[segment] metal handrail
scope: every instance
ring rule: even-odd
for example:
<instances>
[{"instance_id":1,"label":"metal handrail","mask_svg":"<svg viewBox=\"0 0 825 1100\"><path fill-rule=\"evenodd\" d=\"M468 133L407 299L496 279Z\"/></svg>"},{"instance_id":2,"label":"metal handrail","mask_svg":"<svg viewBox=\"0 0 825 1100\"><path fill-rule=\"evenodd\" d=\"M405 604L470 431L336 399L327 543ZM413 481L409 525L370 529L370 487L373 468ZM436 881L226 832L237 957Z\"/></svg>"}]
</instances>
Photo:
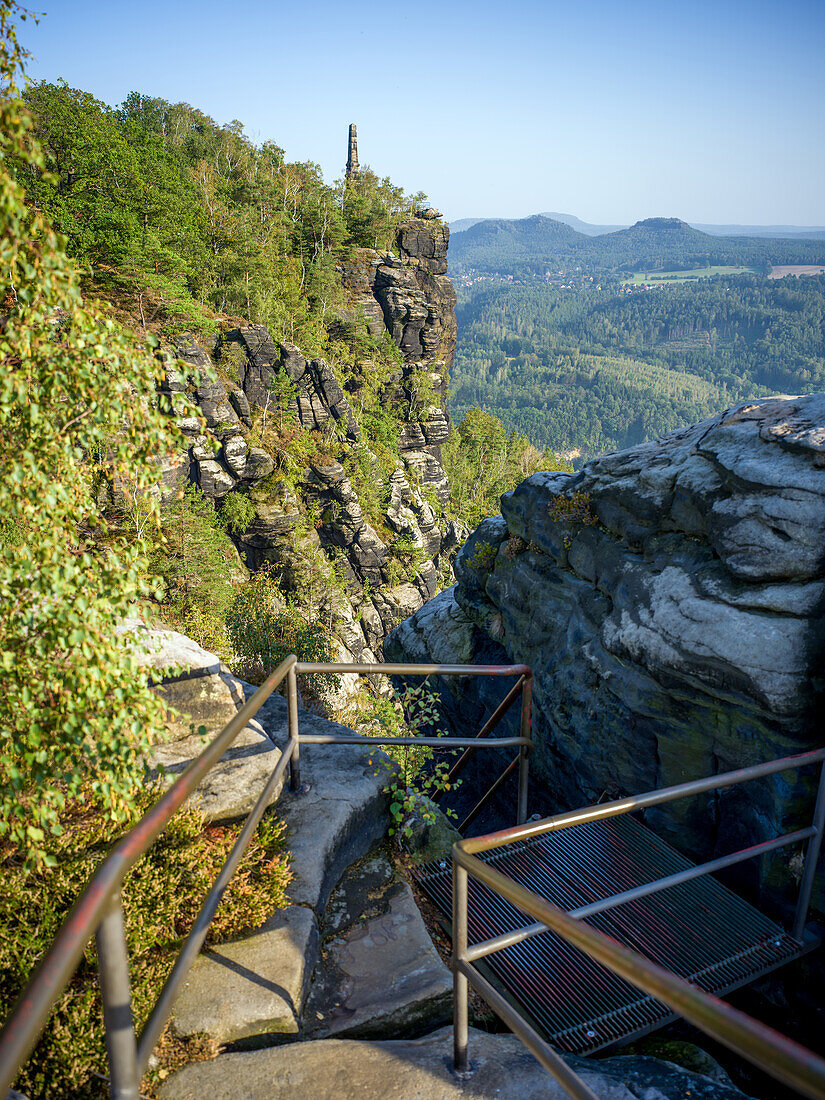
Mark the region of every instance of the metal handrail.
<instances>
[{"instance_id":1,"label":"metal handrail","mask_svg":"<svg viewBox=\"0 0 825 1100\"><path fill-rule=\"evenodd\" d=\"M110 1095L117 1100L139 1100L139 1084L183 981L202 946L224 890L231 879L274 793L289 767L291 790L300 791L300 743L385 745L398 744L476 747L519 747L518 821L525 821L530 748L531 669L523 665L501 666L386 664L350 665L299 661L291 654L277 667L203 752L194 759L138 824L119 841L89 881L9 1015L0 1034L0 1097L4 1096L40 1036L54 1004L70 980L93 934L96 938L110 1079ZM120 891L127 873L158 837L264 703L285 679L289 740L247 819L204 902L138 1040L132 1019L128 956ZM355 735L301 735L298 727L297 674L329 674L518 677L522 688L521 737L495 739L480 746L472 738L366 737ZM482 801L488 800L501 784L497 781Z\"/></svg>"},{"instance_id":2,"label":"metal handrail","mask_svg":"<svg viewBox=\"0 0 825 1100\"><path fill-rule=\"evenodd\" d=\"M549 930L779 1080L815 1100L825 1100L825 1060L583 922L581 918L806 838L808 845L791 936L801 943L825 824L825 748L814 751L558 815L535 823L461 841L453 846L454 1063L457 1074L467 1073L469 1030L468 992L470 983L550 1073L576 1100L595 1100L594 1094L528 1022L472 965L476 960ZM811 826L580 908L568 913L479 859L477 854L585 822L600 820L710 790L718 789L815 763L821 764L818 792ZM469 874L532 918L536 923L475 944L468 945L468 878Z\"/></svg>"}]
</instances>

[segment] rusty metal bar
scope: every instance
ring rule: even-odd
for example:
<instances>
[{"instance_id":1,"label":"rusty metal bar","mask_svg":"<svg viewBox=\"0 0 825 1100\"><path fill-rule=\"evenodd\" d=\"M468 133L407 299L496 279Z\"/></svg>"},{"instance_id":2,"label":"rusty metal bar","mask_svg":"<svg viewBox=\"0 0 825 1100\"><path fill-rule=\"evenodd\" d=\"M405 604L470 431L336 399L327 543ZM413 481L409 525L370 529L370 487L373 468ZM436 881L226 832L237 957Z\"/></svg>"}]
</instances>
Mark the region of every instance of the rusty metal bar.
<instances>
[{"instance_id":1,"label":"rusty metal bar","mask_svg":"<svg viewBox=\"0 0 825 1100\"><path fill-rule=\"evenodd\" d=\"M290 758L290 790L297 793L301 788L300 770L300 741L298 725L297 700L297 687L296 666L292 666L287 675L287 701L289 741L291 749Z\"/></svg>"},{"instance_id":2,"label":"rusty metal bar","mask_svg":"<svg viewBox=\"0 0 825 1100\"><path fill-rule=\"evenodd\" d=\"M797 942L802 942L817 866L825 824L825 762L821 769L817 797L815 805L812 825L814 832L807 847L803 872L791 934Z\"/></svg>"},{"instance_id":3,"label":"rusty metal bar","mask_svg":"<svg viewBox=\"0 0 825 1100\"><path fill-rule=\"evenodd\" d=\"M544 924L563 939L644 992L660 1001L682 1017L788 1086L815 1100L825 1100L825 1060L798 1044L694 986L581 921L574 918L548 901L510 879L476 857L469 850L473 841L465 840L453 845L453 861L525 913Z\"/></svg>"},{"instance_id":4,"label":"rusty metal bar","mask_svg":"<svg viewBox=\"0 0 825 1100\"><path fill-rule=\"evenodd\" d=\"M527 675L532 675L531 669L525 665L455 665L390 663L384 664L357 664L297 662L296 673L300 675L311 674L372 674L430 676L434 675L507 677Z\"/></svg>"},{"instance_id":5,"label":"rusty metal bar","mask_svg":"<svg viewBox=\"0 0 825 1100\"><path fill-rule=\"evenodd\" d=\"M554 830L590 821L594 821L658 805L691 795L735 785L781 772L796 769L825 760L825 748L804 753L640 794L556 815L538 822L519 826L466 840L468 854L490 850L517 841L526 840Z\"/></svg>"},{"instance_id":6,"label":"rusty metal bar","mask_svg":"<svg viewBox=\"0 0 825 1100\"><path fill-rule=\"evenodd\" d=\"M420 736L398 737L367 736L356 734L347 735L304 734L300 735L300 744L358 744L366 747L384 745L422 745L446 748L473 744L475 739L446 737L426 737ZM491 748L522 747L532 744L521 737L500 738L483 744L481 748Z\"/></svg>"},{"instance_id":7,"label":"rusty metal bar","mask_svg":"<svg viewBox=\"0 0 825 1100\"><path fill-rule=\"evenodd\" d=\"M462 832L469 827L500 788L519 765L521 754L506 767L484 795L475 805L458 827L458 831ZM502 745L512 743L513 739L497 739L498 744Z\"/></svg>"},{"instance_id":8,"label":"rusty metal bar","mask_svg":"<svg viewBox=\"0 0 825 1100\"><path fill-rule=\"evenodd\" d=\"M518 696L522 694L525 677L521 676L517 682L510 690L476 736L476 740L484 739L496 726ZM452 785L476 751L485 746L477 745L469 745L448 772L446 782ZM443 795L444 791L438 791L432 800L436 801Z\"/></svg>"},{"instance_id":9,"label":"rusty metal bar","mask_svg":"<svg viewBox=\"0 0 825 1100\"><path fill-rule=\"evenodd\" d=\"M517 825L523 825L527 819L527 811L529 780L529 758L530 748L522 747L519 754L519 777L518 794ZM532 709L532 695L533 685L532 674L523 678L520 732L522 737L531 743Z\"/></svg>"},{"instance_id":10,"label":"rusty metal bar","mask_svg":"<svg viewBox=\"0 0 825 1100\"><path fill-rule=\"evenodd\" d=\"M484 998L497 1014L555 1080L576 1100L599 1100L594 1093L549 1044L544 1041L541 1037L495 988L465 961L459 961L458 970Z\"/></svg>"},{"instance_id":11,"label":"rusty metal bar","mask_svg":"<svg viewBox=\"0 0 825 1100\"><path fill-rule=\"evenodd\" d=\"M454 1070L459 1075L466 1075L468 1071L469 1011L467 975L460 969L467 946L468 910L468 877L466 869L453 862L453 955L452 960L453 978Z\"/></svg>"},{"instance_id":12,"label":"rusty metal bar","mask_svg":"<svg viewBox=\"0 0 825 1100\"><path fill-rule=\"evenodd\" d=\"M146 1071L152 1052L170 1014L177 994L192 964L200 951L224 891L249 845L278 783L282 780L293 755L296 743L290 742L270 776L247 819L203 905L166 981L140 1036L137 1055L138 1066L141 1073Z\"/></svg>"},{"instance_id":13,"label":"rusty metal bar","mask_svg":"<svg viewBox=\"0 0 825 1100\"><path fill-rule=\"evenodd\" d=\"M99 973L109 1071L109 1088L111 1100L139 1100L140 1075L137 1058L137 1048L132 1011L128 956L121 896L119 890L110 895L108 906L96 932Z\"/></svg>"}]
</instances>

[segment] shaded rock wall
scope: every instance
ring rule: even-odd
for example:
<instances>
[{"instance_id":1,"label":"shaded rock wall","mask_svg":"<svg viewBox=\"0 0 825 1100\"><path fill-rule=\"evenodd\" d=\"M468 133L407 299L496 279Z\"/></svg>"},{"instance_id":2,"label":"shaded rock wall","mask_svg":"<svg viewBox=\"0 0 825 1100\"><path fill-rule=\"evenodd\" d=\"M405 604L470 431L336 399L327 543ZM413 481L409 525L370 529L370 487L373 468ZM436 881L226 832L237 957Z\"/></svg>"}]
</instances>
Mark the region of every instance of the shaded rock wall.
<instances>
[{"instance_id":1,"label":"shaded rock wall","mask_svg":"<svg viewBox=\"0 0 825 1100\"><path fill-rule=\"evenodd\" d=\"M384 646L390 659L476 660L491 653L531 665L535 672L533 773L545 808L565 808L737 768L822 744L823 662L825 651L825 394L745 404L657 441L593 460L578 474L538 473L502 498L502 515L484 520L456 558L457 584L400 626ZM787 774L649 811L648 821L679 847L698 858L723 853L810 823L815 774ZM800 862L789 849L740 870L739 881L755 893L793 896ZM461 705L465 714L489 704L468 679Z\"/></svg>"},{"instance_id":2,"label":"shaded rock wall","mask_svg":"<svg viewBox=\"0 0 825 1100\"><path fill-rule=\"evenodd\" d=\"M164 388L172 401L185 444L163 472L167 486L189 477L217 504L233 492L243 492L254 505L255 517L235 539L250 569L269 563L279 568L287 586L305 572L309 561L331 581L318 592L313 610L335 621L343 659L375 660L387 633L436 593L462 535L420 491L432 485L443 506L449 492L440 454L451 427L445 405L447 375L455 350L455 291L445 274L449 231L430 210L400 226L398 233L399 256L362 248L341 270L351 313L362 313L373 336L388 331L404 355L404 365L387 394L404 408L400 431L400 463L383 486L386 504L379 531L366 519L357 492L341 464L331 460L310 464L297 479L280 474L278 456L250 443L252 421L279 415L275 393L285 378L295 387L290 410L303 430L324 432L332 428L343 446L362 446L361 430L349 400L330 366L321 358L307 359L296 345L276 341L264 325L248 324L225 331L208 349L184 335L173 350L176 364L167 370ZM429 558L402 577L387 547L398 536ZM420 376L426 376L428 401L412 400ZM331 573L332 561L347 590L343 596Z\"/></svg>"}]
</instances>

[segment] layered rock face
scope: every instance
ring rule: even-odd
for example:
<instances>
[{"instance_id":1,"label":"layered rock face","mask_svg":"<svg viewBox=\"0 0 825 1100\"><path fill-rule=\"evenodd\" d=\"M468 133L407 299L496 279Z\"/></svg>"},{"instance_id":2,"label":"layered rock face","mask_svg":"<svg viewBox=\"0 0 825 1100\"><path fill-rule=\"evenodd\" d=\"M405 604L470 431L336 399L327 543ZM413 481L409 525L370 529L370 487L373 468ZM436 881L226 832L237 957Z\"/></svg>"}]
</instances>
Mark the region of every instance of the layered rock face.
<instances>
[{"instance_id":1,"label":"layered rock face","mask_svg":"<svg viewBox=\"0 0 825 1100\"><path fill-rule=\"evenodd\" d=\"M252 444L250 429L284 417L283 394L289 393L288 412L303 429L364 450L363 460L374 464L349 399L329 364L319 358L307 359L296 345L276 341L263 325L248 324L226 331L207 348L184 336L173 350L177 365L167 371L164 387L190 445L163 472L169 486L189 477L217 504L233 492L243 493L254 505L256 515L235 539L250 569L268 563L279 568L287 586L312 564L332 582L319 590L313 610L335 620L341 659L376 660L387 632L436 593L442 576L450 576L450 560L461 535L425 497L430 486L443 505L449 495L440 449L451 428L444 405L446 378L455 351L455 292L445 273L449 233L436 211L426 210L398 228L398 256L363 248L341 273L350 301L349 316L362 312L373 336L388 331L403 354L404 366L387 384L386 400L401 408L399 466L380 487L386 503L378 531L365 517L360 499L342 464L331 459L313 462L301 472L285 475L277 455ZM417 559L414 568L401 569L389 546L397 537ZM333 585L332 561L339 579Z\"/></svg>"},{"instance_id":2,"label":"layered rock face","mask_svg":"<svg viewBox=\"0 0 825 1100\"><path fill-rule=\"evenodd\" d=\"M406 466L415 470L421 482L435 485L443 504L449 495L441 459L440 445L448 438L450 424L445 405L448 372L452 364L456 343L455 290L446 275L449 228L440 223L438 211L429 209L399 227L397 238L400 258L388 253L362 248L343 271L343 284L366 315L371 332L376 335L386 328L404 355L403 381L414 389L418 378L425 382L425 391L436 397L408 417L402 432L400 446Z\"/></svg>"},{"instance_id":3,"label":"layered rock face","mask_svg":"<svg viewBox=\"0 0 825 1100\"><path fill-rule=\"evenodd\" d=\"M456 661L498 658L527 663L535 673L533 771L543 809L566 808L714 774L820 746L825 644L825 394L744 404L663 439L593 460L579 474L539 473L502 498L502 515L484 521L464 546L456 562L457 583L400 626L384 646L391 659ZM688 854L705 859L810 824L816 775L809 769L670 804L648 814L649 823ZM790 848L741 870L740 883L774 896L793 896L801 867L797 849ZM464 683L463 713L484 709L478 683Z\"/></svg>"}]
</instances>

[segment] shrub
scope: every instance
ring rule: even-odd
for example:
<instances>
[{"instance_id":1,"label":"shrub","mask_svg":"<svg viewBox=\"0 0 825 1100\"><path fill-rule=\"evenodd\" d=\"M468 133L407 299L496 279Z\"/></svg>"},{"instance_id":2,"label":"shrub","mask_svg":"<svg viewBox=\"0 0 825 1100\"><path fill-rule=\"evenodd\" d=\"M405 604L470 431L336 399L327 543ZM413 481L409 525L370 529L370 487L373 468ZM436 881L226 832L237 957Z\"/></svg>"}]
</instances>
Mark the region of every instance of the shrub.
<instances>
[{"instance_id":1,"label":"shrub","mask_svg":"<svg viewBox=\"0 0 825 1100\"><path fill-rule=\"evenodd\" d=\"M594 525L598 523L598 518L592 510L590 494L583 491L576 491L569 496L561 495L555 496L548 506L549 515L555 522L567 522L578 527Z\"/></svg>"},{"instance_id":2,"label":"shrub","mask_svg":"<svg viewBox=\"0 0 825 1100\"><path fill-rule=\"evenodd\" d=\"M277 584L272 574L267 569L260 569L235 596L226 618L227 628L238 673L251 682L261 682L287 656L293 653L302 661L328 662L333 659L332 639L328 630L320 623L311 619L297 606L283 606ZM316 678L322 686L330 686L328 678Z\"/></svg>"},{"instance_id":3,"label":"shrub","mask_svg":"<svg viewBox=\"0 0 825 1100\"><path fill-rule=\"evenodd\" d=\"M112 535L97 496L89 455L104 454L111 477L146 493L158 480L158 458L171 449L173 425L156 406L155 389L161 367L146 347L119 330L103 309L82 302L77 275L55 233L38 210L26 207L24 191L8 172L9 163L26 164L34 177L44 166L42 152L31 139L32 122L19 96L24 55L17 45L13 17L21 11L9 0L0 0L0 270L3 274L3 319L0 325L0 432L6 461L0 485L0 515L5 518L0 555L0 836L40 863L49 857L48 832L59 833L63 803L81 790L121 818L135 797L151 732L164 726L164 706L151 690L135 656L119 642L117 630L136 598L151 595L145 579L145 545Z\"/></svg>"},{"instance_id":4,"label":"shrub","mask_svg":"<svg viewBox=\"0 0 825 1100\"><path fill-rule=\"evenodd\" d=\"M494 568L497 555L497 549L491 543L484 541L480 541L474 548L472 554L467 558L466 565L475 572L482 573L490 572Z\"/></svg>"},{"instance_id":5,"label":"shrub","mask_svg":"<svg viewBox=\"0 0 825 1100\"><path fill-rule=\"evenodd\" d=\"M396 746L388 745L376 759L379 766L387 771L391 824L389 834L403 840L411 834L410 816L419 813L426 824L435 820L431 800L432 796L451 787L447 780L450 763L445 759L435 760L435 748L426 745ZM399 737L406 736L441 737L446 735L438 726L440 719L437 695L425 681L414 687L392 688L389 698L373 698L366 710L354 718L359 732L372 737ZM455 817L454 813L448 810L446 815ZM458 755L454 750L449 756Z\"/></svg>"},{"instance_id":6,"label":"shrub","mask_svg":"<svg viewBox=\"0 0 825 1100\"><path fill-rule=\"evenodd\" d=\"M580 530L584 527L598 524L598 518L592 510L591 505L591 499L589 493L582 491L576 491L569 496L559 495L554 497L548 506L548 513L553 521L565 524L574 532ZM572 542L572 534L568 533L564 537L564 548L569 548Z\"/></svg>"},{"instance_id":7,"label":"shrub","mask_svg":"<svg viewBox=\"0 0 825 1100\"><path fill-rule=\"evenodd\" d=\"M218 512L221 522L226 529L233 534L246 530L255 518L256 512L254 504L246 495L235 492L229 492L222 502Z\"/></svg>"},{"instance_id":8,"label":"shrub","mask_svg":"<svg viewBox=\"0 0 825 1100\"><path fill-rule=\"evenodd\" d=\"M174 961L178 949L239 832L240 826L209 826L195 809L184 807L124 881L123 896L136 1026L143 1024ZM118 836L119 826L80 799L66 809L61 837L48 839L51 867L28 867L9 844L1 852L4 887L0 899L0 1000L10 1006L53 938L76 897ZM106 1073L106 1058L94 945L90 944L67 990L59 1000L42 1037L15 1084L34 1100L106 1096L106 1091L97 1075ZM288 855L283 852L285 825L268 811L223 898L209 933L209 942L221 942L260 925L277 909L287 904L285 891L291 876ZM157 1049L161 1077L166 1064L174 1064L177 1051L167 1034ZM150 790L137 798L133 817L146 810L158 795ZM152 1082L147 1080L142 1091L146 1093Z\"/></svg>"}]
</instances>

